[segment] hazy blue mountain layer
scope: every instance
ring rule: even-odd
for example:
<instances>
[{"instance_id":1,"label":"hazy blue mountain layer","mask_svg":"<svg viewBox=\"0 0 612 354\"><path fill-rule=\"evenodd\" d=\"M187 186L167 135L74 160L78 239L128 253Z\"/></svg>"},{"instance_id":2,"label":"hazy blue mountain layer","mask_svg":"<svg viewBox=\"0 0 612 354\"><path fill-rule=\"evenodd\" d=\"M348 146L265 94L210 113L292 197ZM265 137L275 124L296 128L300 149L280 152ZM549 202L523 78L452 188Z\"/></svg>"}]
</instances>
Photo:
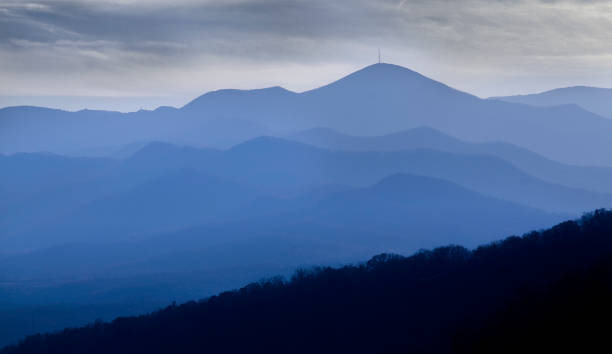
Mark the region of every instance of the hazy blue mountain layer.
<instances>
[{"instance_id":1,"label":"hazy blue mountain layer","mask_svg":"<svg viewBox=\"0 0 612 354\"><path fill-rule=\"evenodd\" d=\"M499 157L531 175L547 181L572 187L606 193L612 193L612 168L606 167L589 167L568 165L553 161L523 148L508 143L498 142L491 142L473 143L460 140L428 127L420 127L383 136L353 136L342 134L328 128L315 128L289 135L287 138L323 148L335 150L360 151L387 151L417 149L432 149L459 154L492 155Z\"/></svg>"},{"instance_id":2,"label":"hazy blue mountain layer","mask_svg":"<svg viewBox=\"0 0 612 354\"><path fill-rule=\"evenodd\" d=\"M142 237L152 232L167 232L214 221L233 221L254 213L273 214L284 208L277 205L262 205L254 209L245 208L248 203L268 197L285 196L309 191L325 185L342 185L360 187L371 185L390 175L404 173L433 177L450 181L479 193L550 212L577 215L585 210L612 205L612 196L554 184L532 177L501 159L493 156L456 154L428 149L397 151L333 151L276 138L262 137L236 146L226 151L190 148L158 143L148 145L126 160L91 158L70 159L47 155L13 155L0 160L4 166L24 166L12 169L4 180L0 179L0 188L11 202L4 204L0 222L2 226L1 240L4 250L29 249L61 243L84 240L110 241ZM45 174L45 178L34 179L28 184L17 183L21 169L24 173L23 182L34 172ZM67 164L71 166L70 179L59 172Z\"/></svg>"},{"instance_id":3,"label":"hazy blue mountain layer","mask_svg":"<svg viewBox=\"0 0 612 354\"><path fill-rule=\"evenodd\" d=\"M70 112L32 107L11 107L0 110L0 153L43 151L74 153L144 141L156 140L201 146L224 147L264 134L278 135L321 126L356 135L382 135L425 125L462 139L473 141L503 141L515 144L555 160L582 165L612 165L612 121L573 105L549 107L537 107L494 100L484 100L449 87L403 67L389 64L376 64L365 68L328 85L302 93L294 93L278 87L250 91L224 90L207 93L179 109L163 107L153 111L140 111L126 114L102 111L88 111Z\"/></svg>"},{"instance_id":4,"label":"hazy blue mountain layer","mask_svg":"<svg viewBox=\"0 0 612 354\"><path fill-rule=\"evenodd\" d=\"M242 266L247 262L262 264L267 262L296 265L314 259L326 262L335 257L339 261L375 250L396 250L411 251L446 243L463 243L470 246L527 229L544 227L560 220L564 216L547 213L476 193L451 182L429 177L398 174L385 178L372 186L361 188L332 188L291 197L262 198L243 205L244 211L223 221L211 220L204 226L186 229L187 222L183 222L185 230L159 235L164 228L156 226L146 239L129 240L130 228L121 229L123 219L130 217L136 221L131 225L147 225L137 220L143 216L126 210L136 207L125 200L127 207L122 209L121 203L112 204L116 211L109 217L110 207L102 213L98 207L78 218L84 222L83 227L93 224L91 230L83 231L80 239L70 240L78 244L58 246L27 254L7 257L0 262L6 273L2 281L55 277L67 277L110 274L117 276L153 272L167 272ZM168 216L159 212L156 205L153 211L141 211L142 214L152 214L149 221L155 225L161 222L181 221L190 216L173 217L166 208ZM204 214L210 214L206 206L190 205L191 209ZM103 220L121 218L109 224L105 239ZM189 199L173 204L177 210L185 211L178 203L188 203ZM223 181L216 190L226 192ZM235 194L245 194L244 190L236 187ZM444 223L431 222L437 218L444 218ZM193 194L199 199L203 192L199 190ZM100 237L93 237L91 233L99 231ZM101 220L89 220L96 214ZM141 207L151 203L147 198ZM40 267L41 262L48 266Z\"/></svg>"},{"instance_id":5,"label":"hazy blue mountain layer","mask_svg":"<svg viewBox=\"0 0 612 354\"><path fill-rule=\"evenodd\" d=\"M575 104L587 110L604 117L612 118L612 89L582 86L576 86L572 87L560 88L535 94L518 95L501 97L492 97L491 99L501 100L509 102L527 104L535 106L549 106Z\"/></svg>"}]
</instances>

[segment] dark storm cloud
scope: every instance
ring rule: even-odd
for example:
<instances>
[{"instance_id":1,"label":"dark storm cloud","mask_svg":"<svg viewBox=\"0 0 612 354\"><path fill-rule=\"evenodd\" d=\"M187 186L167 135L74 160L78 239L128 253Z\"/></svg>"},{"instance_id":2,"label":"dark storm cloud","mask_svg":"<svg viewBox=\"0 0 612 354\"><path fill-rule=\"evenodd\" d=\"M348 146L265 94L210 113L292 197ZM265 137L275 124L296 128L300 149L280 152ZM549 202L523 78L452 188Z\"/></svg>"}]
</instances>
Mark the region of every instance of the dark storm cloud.
<instances>
[{"instance_id":1,"label":"dark storm cloud","mask_svg":"<svg viewBox=\"0 0 612 354\"><path fill-rule=\"evenodd\" d=\"M268 51L265 47L254 45L253 41L273 43L280 40L286 44L294 40L333 39L367 34L376 20L376 7L369 6L366 2L346 2L341 6L322 1L289 1L269 0L247 2L221 1L198 3L176 3L172 5L135 3L103 3L67 1L54 1L33 4L11 3L0 5L0 41L5 45L26 46L32 42L55 44L79 42L83 45L95 41L103 41L126 50L156 52L161 55L180 54L173 51L182 45L194 51L232 51L232 47L248 46L258 56L257 50Z\"/></svg>"}]
</instances>

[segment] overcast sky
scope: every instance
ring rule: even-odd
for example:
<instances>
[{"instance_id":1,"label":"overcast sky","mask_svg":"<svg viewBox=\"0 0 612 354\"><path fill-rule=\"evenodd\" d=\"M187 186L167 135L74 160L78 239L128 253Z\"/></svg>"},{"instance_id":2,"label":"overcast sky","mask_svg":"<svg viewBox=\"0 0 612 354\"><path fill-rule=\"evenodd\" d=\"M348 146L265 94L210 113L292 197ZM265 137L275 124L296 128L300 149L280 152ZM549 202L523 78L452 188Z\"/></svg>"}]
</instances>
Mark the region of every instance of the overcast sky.
<instances>
[{"instance_id":1,"label":"overcast sky","mask_svg":"<svg viewBox=\"0 0 612 354\"><path fill-rule=\"evenodd\" d=\"M381 48L383 61L402 65L457 88L483 97L540 91L562 86L581 85L612 87L612 2L592 0L378 0L172 0L64 0L30 1L0 0L0 105L28 103L76 109L82 106L123 110L154 107L160 105L181 105L206 91L223 88L254 88L279 85L297 92L319 86L377 61L377 48Z\"/></svg>"}]
</instances>

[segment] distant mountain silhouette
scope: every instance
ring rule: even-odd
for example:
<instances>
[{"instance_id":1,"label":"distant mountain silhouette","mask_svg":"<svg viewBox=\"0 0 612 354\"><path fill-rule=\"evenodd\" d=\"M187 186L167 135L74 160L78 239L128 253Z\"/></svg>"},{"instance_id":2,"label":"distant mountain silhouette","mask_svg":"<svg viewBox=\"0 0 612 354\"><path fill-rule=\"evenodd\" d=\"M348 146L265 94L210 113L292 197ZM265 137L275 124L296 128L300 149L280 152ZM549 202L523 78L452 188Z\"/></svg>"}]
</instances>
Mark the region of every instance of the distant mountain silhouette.
<instances>
[{"instance_id":1,"label":"distant mountain silhouette","mask_svg":"<svg viewBox=\"0 0 612 354\"><path fill-rule=\"evenodd\" d=\"M411 235L406 241L397 241L401 244L409 240L409 244L416 244L420 247L427 247L433 239L426 234L436 235L436 242L451 243L462 243L468 245L473 245L495 238L495 233L508 234L518 233L531 225L543 225L561 217L552 214L547 217L538 210L526 208L513 203L484 196L461 187L454 183L434 178L402 174L397 174L385 178L373 186L356 190L337 193L321 201L311 212L315 214L311 222L319 224L323 220L332 225L344 225L349 224L356 229L363 231L368 230L380 240L389 237L397 237L401 240L402 234ZM301 213L302 220L309 218L309 211ZM472 230L473 223L479 223L479 230ZM439 224L434 221L441 216L445 221ZM514 215L516 219L509 220L506 215ZM411 249L402 245L400 249ZM475 216L482 221L472 220ZM482 220L483 215L487 222Z\"/></svg>"},{"instance_id":2,"label":"distant mountain silhouette","mask_svg":"<svg viewBox=\"0 0 612 354\"><path fill-rule=\"evenodd\" d=\"M461 155L427 149L417 149L401 151L331 151L271 137L262 137L240 144L228 150L224 166L215 170L227 173L226 177L271 188L336 183L362 186L372 184L386 176L396 173L406 173L434 177L451 181L481 193L545 210L566 212L592 209L596 207L606 207L611 201L608 196L548 183L532 177L499 158L493 156ZM242 172L246 169L251 172L248 177Z\"/></svg>"},{"instance_id":3,"label":"distant mountain silhouette","mask_svg":"<svg viewBox=\"0 0 612 354\"><path fill-rule=\"evenodd\" d=\"M161 108L153 111L142 111L125 114L101 111L87 111L71 112L30 107L11 107L0 110L0 118L3 128L0 132L0 152L35 151L76 152L102 146L124 145L138 141L156 140L201 146L224 147L261 135L282 135L319 126L332 128L343 133L358 135L382 135L426 125L465 140L476 141L505 141L527 148L551 159L575 164L612 166L612 122L575 106L536 107L493 100L484 100L451 88L403 67L389 64L374 64L330 84L304 93L294 93L278 87L258 90L221 90L203 95L180 109Z\"/></svg>"},{"instance_id":4,"label":"distant mountain silhouette","mask_svg":"<svg viewBox=\"0 0 612 354\"><path fill-rule=\"evenodd\" d=\"M9 240L11 245L49 245L54 243L81 240L85 234L88 240L120 240L135 232L142 236L149 232L161 232L219 220L237 220L264 215L284 214L286 210L301 210L311 207L324 208L316 204L321 198L302 197L288 204L286 200L270 199L268 204L259 203L256 208L245 208L245 204L257 196L274 196L297 192L328 184L342 184L356 187L374 184L387 176L398 173L410 173L446 179L485 194L558 213L576 211L591 205L612 203L612 197L546 183L526 175L499 159L479 156L456 155L430 150L390 152L334 152L280 139L263 137L237 146L224 152L181 147L160 143L150 144L113 169L104 177L75 186L72 192L75 197L82 195L69 211L71 200L54 191L38 195L34 206L26 199L0 220L5 220L5 242ZM422 188L429 192L431 199L424 197L415 199L411 212L418 214L449 206L453 213L470 210L471 204L478 205L477 199L445 198L443 202L435 197L440 194L430 188ZM545 226L548 220L558 220L538 211L533 218L516 207L516 224L526 227ZM331 207L326 214L330 222L338 223L331 217L337 210L346 211L345 216L354 217L361 211L352 207L356 203L346 199L343 206ZM388 218L397 217L393 209L378 205L379 210L388 210L389 216L373 211L367 214ZM49 219L43 213L50 207L68 212ZM419 232L440 235L431 225L424 224ZM504 229L499 224L496 229L505 232L517 232L523 228ZM27 221L33 207L42 213ZM376 224L380 222L365 216L362 220ZM399 208L396 212L407 213L405 209ZM357 203L366 207L370 202ZM493 213L508 215L506 211ZM415 180L415 185L420 185L420 180ZM315 216L313 222L320 222Z\"/></svg>"},{"instance_id":5,"label":"distant mountain silhouette","mask_svg":"<svg viewBox=\"0 0 612 354\"><path fill-rule=\"evenodd\" d=\"M428 127L419 127L413 129L382 136L353 136L342 134L328 128L316 128L289 135L289 139L332 150L362 151L388 151L414 149L422 148L439 150L458 154L493 155L501 158L522 170L535 177L551 182L582 189L606 193L612 193L612 168L606 167L588 167L567 165L547 159L530 151L508 143L498 142L487 142L477 143L465 142Z\"/></svg>"},{"instance_id":6,"label":"distant mountain silhouette","mask_svg":"<svg viewBox=\"0 0 612 354\"><path fill-rule=\"evenodd\" d=\"M178 305L174 304L150 314L133 317L120 317L110 322L99 321L83 327L66 329L55 333L33 335L15 346L4 348L1 354L56 353L178 353L183 354L207 352L240 353L445 353L502 353L531 352L597 351L608 344L608 334L602 322L612 314L610 276L612 272L612 213L600 210L575 221L567 221L547 230L512 237L471 250L458 246L448 246L420 252L408 257L391 254L380 254L363 263L336 268L324 267L298 270L288 281L282 277L270 278L207 298ZM381 190L401 182L402 177L394 177L381 184Z\"/></svg>"},{"instance_id":7,"label":"distant mountain silhouette","mask_svg":"<svg viewBox=\"0 0 612 354\"><path fill-rule=\"evenodd\" d=\"M123 239L130 229L141 234L165 225L160 231L250 214L250 210L240 208L249 196L272 197L293 194L326 185L369 186L390 175L401 173L425 176L446 180L485 195L550 212L576 215L585 210L612 205L612 196L554 184L532 177L499 158L485 155L462 155L427 149L396 151L333 151L276 138L262 137L236 146L226 151L183 147L162 143L149 144L126 160L90 158L58 158L58 166L53 166L55 158L27 154L4 157L4 166L24 165L8 174L12 180L20 180L19 171L26 171L22 181L27 181L27 169L40 168L42 159L48 162L46 169L60 171L66 160L73 164L70 176L83 176L69 185L60 177L48 172L39 193L32 193L36 184L0 183L0 190L7 194L5 211L0 217L1 237L5 250L55 244L59 241L80 240L83 233L92 237ZM210 178L226 183L217 196L209 194L214 183ZM259 211L283 210L277 203L267 209L262 206ZM191 171L197 178L189 178L181 171ZM191 196L199 196L204 200L194 201ZM212 207L218 204L219 208L207 209L205 203ZM227 204L222 192L227 193ZM231 204L238 213L232 212ZM35 166L29 168L28 161Z\"/></svg>"},{"instance_id":8,"label":"distant mountain silhouette","mask_svg":"<svg viewBox=\"0 0 612 354\"><path fill-rule=\"evenodd\" d=\"M416 149L400 151L332 151L273 137L260 137L235 146L224 152L178 147L167 144L157 144L164 152L155 152L145 149L126 162L127 166L137 165L135 161L147 159L152 162L146 165L156 170L168 168L189 167L270 191L283 192L325 184L344 184L356 186L370 185L391 174L406 173L435 177L451 181L485 194L546 210L567 212L588 210L598 207L606 207L612 200L609 196L548 183L534 178L502 160L492 156L460 155L427 149Z\"/></svg>"},{"instance_id":9,"label":"distant mountain silhouette","mask_svg":"<svg viewBox=\"0 0 612 354\"><path fill-rule=\"evenodd\" d=\"M187 171L164 178L181 184L164 184L156 180L116 199L101 200L79 211L58 227L48 226L41 236L59 239L74 235L70 241L94 245L69 257L67 248L57 247L8 261L0 263L14 278L37 278L52 274L56 276L82 275L83 269L77 268L83 254L95 253L97 266L90 265L89 273L105 274L121 258L124 265L147 258L164 257L168 254L199 250L188 263L190 269L249 266L247 262L262 264L276 258L275 254L292 254L296 243L302 245L299 253L278 263L295 265L314 259L322 261L354 259L375 250L400 250L409 252L446 243L461 243L472 246L509 234L519 233L525 229L545 227L561 220L564 216L551 214L475 193L450 182L427 177L401 174L390 176L370 187L353 189L329 189L314 197L311 191L292 197L280 197L249 201L250 192L225 182L209 178L191 181L197 175ZM147 261L146 265L134 266L129 274L123 266L122 275L147 273L154 269L161 271L187 271L181 265L182 256L169 263L160 259ZM141 240L137 246L128 237L121 240L118 236L146 230L154 236ZM265 246L266 251L255 252L259 247L247 246L254 241ZM176 232L163 231L181 224L185 230ZM250 250L248 260L231 254L243 255L244 250ZM220 220L223 210L236 213ZM100 241L113 242L108 249L100 246ZM207 225L189 228L197 221ZM444 223L432 222L437 218L444 218ZM47 267L36 266L43 259ZM337 255L327 259L322 254ZM212 199L216 195L226 200ZM153 190L164 187L159 193ZM191 193L186 198L181 193Z\"/></svg>"},{"instance_id":10,"label":"distant mountain silhouette","mask_svg":"<svg viewBox=\"0 0 612 354\"><path fill-rule=\"evenodd\" d=\"M583 86L576 86L572 87L560 88L535 94L520 95L500 97L492 97L491 99L501 100L509 102L520 103L538 106L549 106L575 104L587 110L604 117L612 118L612 89Z\"/></svg>"}]
</instances>

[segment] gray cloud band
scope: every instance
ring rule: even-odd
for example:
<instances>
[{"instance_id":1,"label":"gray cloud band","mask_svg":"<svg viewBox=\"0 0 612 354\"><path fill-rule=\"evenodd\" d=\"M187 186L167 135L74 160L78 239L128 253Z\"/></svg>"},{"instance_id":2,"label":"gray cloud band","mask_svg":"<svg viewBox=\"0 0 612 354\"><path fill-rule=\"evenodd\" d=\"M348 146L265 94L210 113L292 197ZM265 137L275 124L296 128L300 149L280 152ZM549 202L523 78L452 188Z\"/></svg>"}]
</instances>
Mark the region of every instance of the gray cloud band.
<instances>
[{"instance_id":1,"label":"gray cloud band","mask_svg":"<svg viewBox=\"0 0 612 354\"><path fill-rule=\"evenodd\" d=\"M40 71L42 64L60 72L63 65L106 70L120 66L134 68L179 65L189 65L208 56L222 57L245 61L274 61L300 63L312 63L321 60L343 60L355 46L384 44L388 48L399 51L409 48L447 59L487 57L487 62L495 62L501 65L518 57L537 62L543 57L588 56L589 60L612 53L612 6L606 1L417 0L341 0L335 1L305 0L225 0L161 2L151 1L51 1L36 2L8 1L0 4L0 60L6 71Z\"/></svg>"},{"instance_id":2,"label":"gray cloud band","mask_svg":"<svg viewBox=\"0 0 612 354\"><path fill-rule=\"evenodd\" d=\"M605 2L495 1L382 1L348 0L331 2L318 0L304 1L261 0L255 1L172 2L172 6L147 2L112 3L83 1L49 1L37 3L8 3L0 5L0 44L16 48L26 48L34 44L99 46L103 43L121 49L169 56L186 53L177 49L183 47L198 52L206 51L234 53L237 47L247 46L248 51L268 53L268 45L291 49L292 44L297 46L309 41L326 40L357 41L370 38L382 38L393 43L429 47L458 47L500 50L519 53L584 52L596 53L610 50L609 45L602 46L608 39L612 24L603 9L608 7ZM584 12L570 16L568 7L582 7Z\"/></svg>"}]
</instances>

